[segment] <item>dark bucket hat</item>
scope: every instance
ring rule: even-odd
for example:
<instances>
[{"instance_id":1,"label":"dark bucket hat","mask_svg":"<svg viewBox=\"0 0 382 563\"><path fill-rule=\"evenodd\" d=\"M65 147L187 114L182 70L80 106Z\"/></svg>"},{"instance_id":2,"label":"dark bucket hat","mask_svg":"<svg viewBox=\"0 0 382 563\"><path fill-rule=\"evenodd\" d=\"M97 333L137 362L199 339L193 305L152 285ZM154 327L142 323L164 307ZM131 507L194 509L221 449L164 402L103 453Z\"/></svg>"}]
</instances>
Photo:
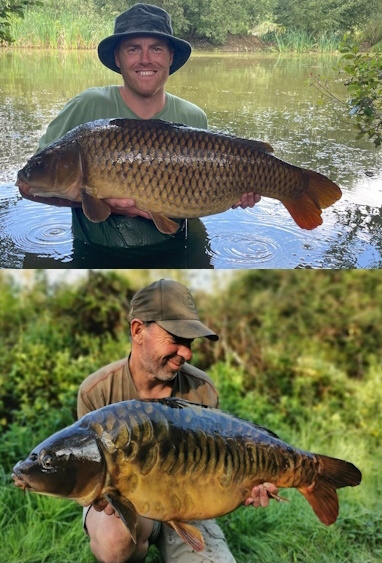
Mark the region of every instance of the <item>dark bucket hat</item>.
<instances>
[{"instance_id":1,"label":"dark bucket hat","mask_svg":"<svg viewBox=\"0 0 382 563\"><path fill-rule=\"evenodd\" d=\"M105 66L114 71L120 73L120 69L115 65L114 51L119 41L124 38L138 36L155 36L167 39L174 49L174 53L173 62L170 68L170 75L186 63L191 53L191 46L187 41L174 37L171 23L171 19L168 13L161 8L148 4L138 3L118 16L115 21L114 34L104 39L99 43L98 50L98 55L101 61Z\"/></svg>"},{"instance_id":2,"label":"dark bucket hat","mask_svg":"<svg viewBox=\"0 0 382 563\"><path fill-rule=\"evenodd\" d=\"M181 338L192 339L199 337L206 337L211 340L218 340L218 336L209 328L200 321L195 303L193 298L187 287L180 283L172 280L161 279L138 291L132 298L130 305L129 320L137 318L143 321L154 321L163 329L172 334Z\"/></svg>"}]
</instances>

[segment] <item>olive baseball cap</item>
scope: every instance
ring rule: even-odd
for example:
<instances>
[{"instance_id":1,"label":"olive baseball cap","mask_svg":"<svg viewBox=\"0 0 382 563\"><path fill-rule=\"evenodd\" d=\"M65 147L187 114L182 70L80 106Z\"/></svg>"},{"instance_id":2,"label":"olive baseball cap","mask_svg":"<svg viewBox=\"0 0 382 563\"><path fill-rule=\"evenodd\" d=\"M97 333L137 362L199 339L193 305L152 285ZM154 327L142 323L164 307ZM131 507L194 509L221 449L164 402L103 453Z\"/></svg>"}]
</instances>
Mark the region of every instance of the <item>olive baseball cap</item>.
<instances>
[{"instance_id":1,"label":"olive baseball cap","mask_svg":"<svg viewBox=\"0 0 382 563\"><path fill-rule=\"evenodd\" d=\"M194 300L188 289L182 284L172 280L161 279L140 290L132 297L130 305L129 320L136 318L146 322L150 321L154 321L163 329L172 334L181 338L192 339L199 337L206 337L211 340L216 341L219 337L210 329L200 321Z\"/></svg>"}]
</instances>

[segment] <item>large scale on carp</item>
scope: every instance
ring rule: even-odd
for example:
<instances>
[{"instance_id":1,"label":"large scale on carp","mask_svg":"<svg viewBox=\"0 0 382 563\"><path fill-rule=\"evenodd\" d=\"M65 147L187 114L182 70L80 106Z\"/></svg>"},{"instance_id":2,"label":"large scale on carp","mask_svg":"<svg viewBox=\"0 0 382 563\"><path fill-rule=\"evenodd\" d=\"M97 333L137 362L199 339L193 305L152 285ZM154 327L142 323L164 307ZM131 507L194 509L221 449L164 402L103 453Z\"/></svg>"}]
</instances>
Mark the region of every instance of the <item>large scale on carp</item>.
<instances>
[{"instance_id":1,"label":"large scale on carp","mask_svg":"<svg viewBox=\"0 0 382 563\"><path fill-rule=\"evenodd\" d=\"M129 529L135 542L138 515L167 523L196 551L204 550L204 542L199 530L187 522L212 518L231 512L242 505L255 485L270 482L281 488L297 488L308 501L320 520L327 525L334 523L339 512L337 489L346 486L357 486L361 481L361 473L354 465L348 462L294 448L281 440L271 431L212 408L200 406L181 399L170 398L155 400L132 400L113 404L87 414L74 424L54 434L32 450L27 459L16 464L12 474L15 484L19 487L47 495L70 498L85 506L104 498L111 503Z\"/></svg>"},{"instance_id":2,"label":"large scale on carp","mask_svg":"<svg viewBox=\"0 0 382 563\"><path fill-rule=\"evenodd\" d=\"M49 199L52 204L60 204L65 200L75 206L82 206L83 212L90 221L99 222L106 220L111 211L104 198L133 198L138 208L149 213L159 231L173 235L180 226L172 219L195 218L224 212L240 200L243 194L252 192L281 201L297 224L304 229L313 229L322 223L321 211L336 202L341 196L341 189L324 175L286 163L272 155L273 149L266 143L157 120L108 119L96 121L80 125L32 157L18 175L17 184L23 196L38 201Z\"/></svg>"}]
</instances>

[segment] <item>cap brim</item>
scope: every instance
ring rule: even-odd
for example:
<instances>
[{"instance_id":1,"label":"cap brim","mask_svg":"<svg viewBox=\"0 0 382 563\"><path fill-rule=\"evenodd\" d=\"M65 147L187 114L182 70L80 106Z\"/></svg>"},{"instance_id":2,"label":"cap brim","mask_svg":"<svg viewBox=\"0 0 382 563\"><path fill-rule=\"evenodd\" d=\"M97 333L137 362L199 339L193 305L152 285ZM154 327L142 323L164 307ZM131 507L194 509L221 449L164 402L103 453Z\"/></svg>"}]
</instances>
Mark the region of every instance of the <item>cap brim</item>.
<instances>
[{"instance_id":1,"label":"cap brim","mask_svg":"<svg viewBox=\"0 0 382 563\"><path fill-rule=\"evenodd\" d=\"M159 321L155 321L159 326L168 332L178 337L188 339L192 339L200 337L205 337L213 341L217 341L219 338L217 334L216 334L204 324L197 320L161 320Z\"/></svg>"},{"instance_id":2,"label":"cap brim","mask_svg":"<svg viewBox=\"0 0 382 563\"><path fill-rule=\"evenodd\" d=\"M108 68L120 74L120 70L115 61L114 51L119 41L124 38L144 36L155 36L167 39L174 46L174 55L172 64L169 73L172 74L187 62L192 50L191 45L186 41L164 33L149 33L147 31L139 31L139 30L132 33L123 33L110 36L101 41L98 46L98 55L101 62Z\"/></svg>"}]
</instances>

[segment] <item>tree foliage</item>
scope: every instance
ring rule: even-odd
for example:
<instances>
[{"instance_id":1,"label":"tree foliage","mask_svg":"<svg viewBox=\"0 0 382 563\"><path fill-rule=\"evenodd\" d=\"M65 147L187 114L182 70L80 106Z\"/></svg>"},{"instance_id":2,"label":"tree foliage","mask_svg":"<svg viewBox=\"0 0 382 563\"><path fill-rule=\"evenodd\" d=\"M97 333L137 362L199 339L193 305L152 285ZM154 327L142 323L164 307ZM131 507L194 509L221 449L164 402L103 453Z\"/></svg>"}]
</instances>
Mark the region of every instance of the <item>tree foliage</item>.
<instances>
[{"instance_id":1,"label":"tree foliage","mask_svg":"<svg viewBox=\"0 0 382 563\"><path fill-rule=\"evenodd\" d=\"M159 0L154 3L163 8L171 14L174 33L190 39L203 38L210 39L213 44L222 44L226 39L228 33L239 34L248 32L264 13L268 0L262 0L258 2L251 0L244 2L237 0ZM135 4L134 0L127 3L122 0L113 0L109 2L102 0L94 0L98 10L107 13L118 14Z\"/></svg>"},{"instance_id":2,"label":"tree foliage","mask_svg":"<svg viewBox=\"0 0 382 563\"><path fill-rule=\"evenodd\" d=\"M378 0L371 0L369 3L362 0L311 0L308 2L302 2L299 0L275 0L274 11L274 18L276 23L290 30L295 29L309 33L315 36L325 33L330 33L337 32L342 34L360 25L369 19L373 17L375 5Z\"/></svg>"},{"instance_id":3,"label":"tree foliage","mask_svg":"<svg viewBox=\"0 0 382 563\"><path fill-rule=\"evenodd\" d=\"M376 147L382 145L382 51L378 52L361 52L358 44L348 39L342 44L341 51L343 54L341 62L341 68L346 77L345 83L349 96L348 104L350 109L350 115L354 117L356 121L356 126L359 131L358 138L366 136L373 141Z\"/></svg>"},{"instance_id":4,"label":"tree foliage","mask_svg":"<svg viewBox=\"0 0 382 563\"><path fill-rule=\"evenodd\" d=\"M0 42L3 41L7 43L12 43L13 39L10 32L10 20L12 16L24 17L24 12L28 6L35 6L42 5L42 2L35 0L0 0Z\"/></svg>"},{"instance_id":5,"label":"tree foliage","mask_svg":"<svg viewBox=\"0 0 382 563\"><path fill-rule=\"evenodd\" d=\"M332 93L330 83L318 76L311 76L313 86L320 90L324 98L328 99L334 105L339 108L342 113L346 113L347 118L351 118L358 132L356 138L368 137L376 147L380 147L382 143L382 51L361 51L359 42L346 35L340 46L341 58L337 67L338 72L347 90L348 98L345 102Z\"/></svg>"},{"instance_id":6,"label":"tree foliage","mask_svg":"<svg viewBox=\"0 0 382 563\"><path fill-rule=\"evenodd\" d=\"M240 373L240 388L242 395L256 392L257 414L263 409L264 418L276 410L288 415L289 422L295 419L294 411L307 410L328 401L339 409L353 396L353 382L358 381L366 390L369 370L380 368L382 309L382 280L377 271L250 271L238 276L226 290L217 292L215 297L201 291L195 295L200 315L222 338L213 344L205 339L196 339L193 346L195 364L208 371L220 364L232 367L232 373ZM0 384L2 391L0 403L0 423L5 429L16 423L45 428L50 421L55 428L69 422L75 415L77 389L83 379L98 368L125 355L129 347L129 335L127 317L129 299L142 283L114 272L90 272L86 280L74 287L64 284L50 285L43 272L38 274L31 287L21 288L4 276L0 276ZM231 381L224 381L228 389L222 394L229 398Z\"/></svg>"}]
</instances>

